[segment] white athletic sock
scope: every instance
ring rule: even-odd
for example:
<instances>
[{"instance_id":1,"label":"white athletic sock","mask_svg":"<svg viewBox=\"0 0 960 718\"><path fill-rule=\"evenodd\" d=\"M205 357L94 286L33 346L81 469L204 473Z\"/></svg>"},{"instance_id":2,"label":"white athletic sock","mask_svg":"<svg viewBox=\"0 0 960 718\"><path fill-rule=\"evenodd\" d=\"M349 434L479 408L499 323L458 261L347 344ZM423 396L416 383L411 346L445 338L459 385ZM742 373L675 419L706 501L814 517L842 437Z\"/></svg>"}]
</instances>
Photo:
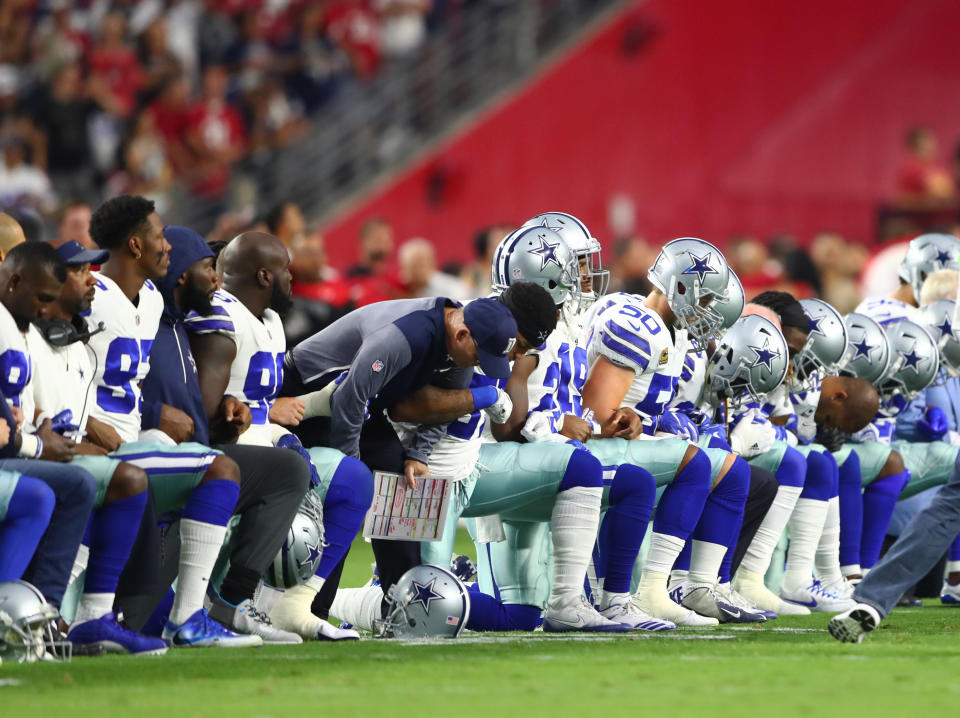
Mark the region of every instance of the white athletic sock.
<instances>
[{"instance_id":1,"label":"white athletic sock","mask_svg":"<svg viewBox=\"0 0 960 718\"><path fill-rule=\"evenodd\" d=\"M98 619L112 611L115 593L84 593L78 606L77 611L71 626L78 625L86 621Z\"/></svg>"},{"instance_id":2,"label":"white athletic sock","mask_svg":"<svg viewBox=\"0 0 960 718\"><path fill-rule=\"evenodd\" d=\"M816 552L815 564L816 574L819 580L825 585L834 585L843 582L843 576L839 562L840 526L839 497L832 497L828 502L828 510Z\"/></svg>"},{"instance_id":3,"label":"white athletic sock","mask_svg":"<svg viewBox=\"0 0 960 718\"><path fill-rule=\"evenodd\" d=\"M841 572L844 577L848 577L853 576L862 575L862 570L859 564L853 564L849 565L844 565L840 567Z\"/></svg>"},{"instance_id":4,"label":"white athletic sock","mask_svg":"<svg viewBox=\"0 0 960 718\"><path fill-rule=\"evenodd\" d=\"M324 586L325 579L318 576L314 575L307 580L305 585L309 587L314 590L315 595Z\"/></svg>"},{"instance_id":5,"label":"white athletic sock","mask_svg":"<svg viewBox=\"0 0 960 718\"><path fill-rule=\"evenodd\" d=\"M668 585L669 589L671 590L678 585L685 583L689 578L689 571L683 570L671 570Z\"/></svg>"},{"instance_id":6,"label":"white athletic sock","mask_svg":"<svg viewBox=\"0 0 960 718\"><path fill-rule=\"evenodd\" d=\"M195 612L203 607L203 600L210 576L226 533L226 527L190 519L182 519L180 523L180 536L181 544L178 579L174 602L169 617L170 622L176 625L180 625L192 616Z\"/></svg>"},{"instance_id":7,"label":"white athletic sock","mask_svg":"<svg viewBox=\"0 0 960 718\"><path fill-rule=\"evenodd\" d=\"M582 593L587 567L597 535L602 488L578 486L558 493L551 516L551 530L553 549L553 577L548 608L566 607L577 603Z\"/></svg>"},{"instance_id":8,"label":"white athletic sock","mask_svg":"<svg viewBox=\"0 0 960 718\"><path fill-rule=\"evenodd\" d=\"M800 498L789 521L790 538L782 587L786 591L801 589L810 585L812 577L815 556L828 510L828 501Z\"/></svg>"},{"instance_id":9,"label":"white athletic sock","mask_svg":"<svg viewBox=\"0 0 960 718\"><path fill-rule=\"evenodd\" d=\"M960 561L955 561L947 560L945 567L945 571L947 574L956 572L960 571Z\"/></svg>"},{"instance_id":10,"label":"white athletic sock","mask_svg":"<svg viewBox=\"0 0 960 718\"><path fill-rule=\"evenodd\" d=\"M673 566L685 543L684 539L667 534L651 532L649 548L641 577L649 571L669 576Z\"/></svg>"},{"instance_id":11,"label":"white athletic sock","mask_svg":"<svg viewBox=\"0 0 960 718\"><path fill-rule=\"evenodd\" d=\"M338 589L335 596L330 609L330 614L359 629L374 632L374 621L381 618L381 605L383 598L383 592L381 586L366 586L357 588Z\"/></svg>"},{"instance_id":12,"label":"white athletic sock","mask_svg":"<svg viewBox=\"0 0 960 718\"><path fill-rule=\"evenodd\" d=\"M689 583L716 585L718 578L720 566L727 549L724 545L704 541L692 540L690 569L688 575Z\"/></svg>"},{"instance_id":13,"label":"white athletic sock","mask_svg":"<svg viewBox=\"0 0 960 718\"><path fill-rule=\"evenodd\" d=\"M780 539L802 491L802 487L784 486L780 485L774 500L750 544L741 562L741 567L751 572L763 575L767 571L774 551Z\"/></svg>"}]
</instances>

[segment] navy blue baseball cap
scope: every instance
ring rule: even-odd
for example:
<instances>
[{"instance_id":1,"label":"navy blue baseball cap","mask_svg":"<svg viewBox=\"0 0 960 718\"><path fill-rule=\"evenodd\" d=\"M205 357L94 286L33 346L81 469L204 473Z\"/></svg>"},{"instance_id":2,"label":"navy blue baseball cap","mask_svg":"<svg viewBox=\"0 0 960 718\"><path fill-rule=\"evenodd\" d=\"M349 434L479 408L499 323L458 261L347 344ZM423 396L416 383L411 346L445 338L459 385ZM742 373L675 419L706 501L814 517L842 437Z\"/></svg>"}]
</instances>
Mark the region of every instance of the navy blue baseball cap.
<instances>
[{"instance_id":1,"label":"navy blue baseball cap","mask_svg":"<svg viewBox=\"0 0 960 718\"><path fill-rule=\"evenodd\" d=\"M109 251L100 249L96 250L85 249L77 240L71 240L64 243L57 248L57 252L63 262L68 265L75 265L84 264L101 265L109 259Z\"/></svg>"},{"instance_id":2,"label":"navy blue baseball cap","mask_svg":"<svg viewBox=\"0 0 960 718\"><path fill-rule=\"evenodd\" d=\"M512 313L504 304L492 298L481 298L468 303L464 309L464 322L477 345L479 364L485 375L497 379L507 379L510 375L510 368L508 356L510 349L515 345L518 328Z\"/></svg>"}]
</instances>

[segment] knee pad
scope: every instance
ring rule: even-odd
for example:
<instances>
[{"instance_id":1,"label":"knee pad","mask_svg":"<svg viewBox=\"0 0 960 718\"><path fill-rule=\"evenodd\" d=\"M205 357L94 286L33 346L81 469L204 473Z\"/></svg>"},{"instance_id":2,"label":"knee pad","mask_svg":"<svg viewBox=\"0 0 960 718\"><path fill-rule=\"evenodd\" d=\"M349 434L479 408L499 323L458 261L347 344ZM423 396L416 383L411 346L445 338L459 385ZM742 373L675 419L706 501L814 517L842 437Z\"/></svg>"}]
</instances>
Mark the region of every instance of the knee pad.
<instances>
[{"instance_id":1,"label":"knee pad","mask_svg":"<svg viewBox=\"0 0 960 718\"><path fill-rule=\"evenodd\" d=\"M801 498L828 501L833 493L836 470L836 464L831 455L811 450L807 457L807 467L806 476Z\"/></svg>"},{"instance_id":2,"label":"knee pad","mask_svg":"<svg viewBox=\"0 0 960 718\"><path fill-rule=\"evenodd\" d=\"M558 488L558 493L575 487L602 488L603 484L602 467L599 460L587 451L578 448L572 454L568 462L561 482Z\"/></svg>"},{"instance_id":3,"label":"knee pad","mask_svg":"<svg viewBox=\"0 0 960 718\"><path fill-rule=\"evenodd\" d=\"M807 469L807 463L808 459L799 451L792 447L787 447L786 451L775 474L780 485L798 487L803 487L805 482Z\"/></svg>"},{"instance_id":4,"label":"knee pad","mask_svg":"<svg viewBox=\"0 0 960 718\"><path fill-rule=\"evenodd\" d=\"M342 493L346 495L344 498L360 510L367 511L372 501L374 482L372 472L364 463L354 457L346 456L340 462L335 472L328 490L328 495L332 492Z\"/></svg>"},{"instance_id":5,"label":"knee pad","mask_svg":"<svg viewBox=\"0 0 960 718\"><path fill-rule=\"evenodd\" d=\"M679 481L697 483L705 483L709 488L711 481L712 466L709 458L705 452L698 450L694 456L682 469L677 472L674 483Z\"/></svg>"},{"instance_id":6,"label":"knee pad","mask_svg":"<svg viewBox=\"0 0 960 718\"><path fill-rule=\"evenodd\" d=\"M651 505L656 492L656 481L650 472L640 467L628 464L623 464L617 468L610 487L609 500L611 507L630 496L649 497Z\"/></svg>"},{"instance_id":7,"label":"knee pad","mask_svg":"<svg viewBox=\"0 0 960 718\"><path fill-rule=\"evenodd\" d=\"M742 503L746 501L749 492L750 476L750 466L743 458L738 456L720 481L715 490L722 490L729 499Z\"/></svg>"},{"instance_id":8,"label":"knee pad","mask_svg":"<svg viewBox=\"0 0 960 718\"><path fill-rule=\"evenodd\" d=\"M861 467L859 458L855 451L851 451L844 463L838 467L838 483L854 485L859 489L861 485Z\"/></svg>"}]
</instances>

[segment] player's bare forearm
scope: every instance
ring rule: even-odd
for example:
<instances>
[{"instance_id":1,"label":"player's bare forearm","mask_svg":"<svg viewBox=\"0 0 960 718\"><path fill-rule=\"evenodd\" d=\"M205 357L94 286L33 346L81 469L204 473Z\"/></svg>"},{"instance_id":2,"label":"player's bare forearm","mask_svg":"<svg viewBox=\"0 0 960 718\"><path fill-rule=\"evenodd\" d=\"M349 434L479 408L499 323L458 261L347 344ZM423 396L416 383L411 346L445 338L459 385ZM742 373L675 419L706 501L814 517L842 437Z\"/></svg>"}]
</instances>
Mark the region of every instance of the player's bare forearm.
<instances>
[{"instance_id":1,"label":"player's bare forearm","mask_svg":"<svg viewBox=\"0 0 960 718\"><path fill-rule=\"evenodd\" d=\"M603 426L620 407L634 379L634 370L618 366L601 356L592 367L583 388L582 397L583 408L592 410L595 419Z\"/></svg>"},{"instance_id":2,"label":"player's bare forearm","mask_svg":"<svg viewBox=\"0 0 960 718\"><path fill-rule=\"evenodd\" d=\"M394 405L389 411L390 418L396 421L417 424L442 424L451 422L474 411L474 399L469 389L444 389L433 386L425 386L408 398Z\"/></svg>"},{"instance_id":3,"label":"player's bare forearm","mask_svg":"<svg viewBox=\"0 0 960 718\"><path fill-rule=\"evenodd\" d=\"M216 334L191 334L190 339L191 350L196 362L202 400L208 421L216 421L220 412L220 407L229 382L231 366L236 356L236 344L228 337Z\"/></svg>"},{"instance_id":4,"label":"player's bare forearm","mask_svg":"<svg viewBox=\"0 0 960 718\"><path fill-rule=\"evenodd\" d=\"M505 389L513 403L513 410L507 421L502 424L490 423L491 432L497 441L522 441L521 431L526 421L529 410L529 397L527 388L529 377L536 368L539 360L537 356L528 356L524 355L517 358L514 362L510 377L507 381Z\"/></svg>"}]
</instances>

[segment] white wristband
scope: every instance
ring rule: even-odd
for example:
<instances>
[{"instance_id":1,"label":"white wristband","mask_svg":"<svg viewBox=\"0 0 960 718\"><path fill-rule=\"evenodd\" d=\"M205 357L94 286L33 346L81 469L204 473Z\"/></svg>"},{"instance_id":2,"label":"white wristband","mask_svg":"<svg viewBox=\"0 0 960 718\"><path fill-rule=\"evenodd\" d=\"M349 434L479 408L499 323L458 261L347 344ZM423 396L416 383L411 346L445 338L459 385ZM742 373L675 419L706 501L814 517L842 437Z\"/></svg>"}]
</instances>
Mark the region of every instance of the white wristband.
<instances>
[{"instance_id":1,"label":"white wristband","mask_svg":"<svg viewBox=\"0 0 960 718\"><path fill-rule=\"evenodd\" d=\"M34 459L39 457L42 453L43 447L42 440L35 434L21 433L21 445L19 453L21 457Z\"/></svg>"}]
</instances>

